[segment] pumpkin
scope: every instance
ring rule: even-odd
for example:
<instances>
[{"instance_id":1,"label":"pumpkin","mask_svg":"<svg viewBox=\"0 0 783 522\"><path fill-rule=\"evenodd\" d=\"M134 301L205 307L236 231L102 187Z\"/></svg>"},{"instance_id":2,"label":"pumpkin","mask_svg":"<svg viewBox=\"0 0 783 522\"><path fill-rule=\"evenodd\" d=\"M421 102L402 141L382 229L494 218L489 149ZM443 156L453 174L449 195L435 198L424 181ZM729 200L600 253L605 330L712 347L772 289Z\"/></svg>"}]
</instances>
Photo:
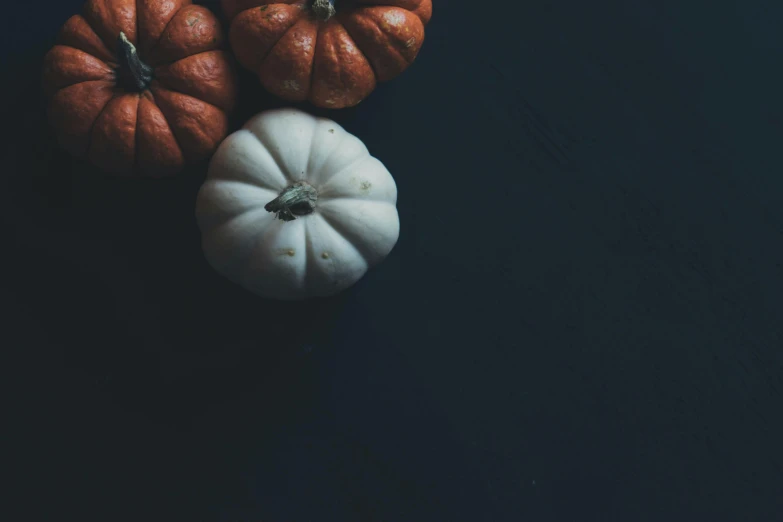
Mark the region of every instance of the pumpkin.
<instances>
[{"instance_id":1,"label":"pumpkin","mask_svg":"<svg viewBox=\"0 0 783 522\"><path fill-rule=\"evenodd\" d=\"M224 11L230 23L229 34L230 44L240 64L258 75L261 84L273 94L291 102L308 100L314 105L325 108L343 108L356 105L375 89L376 83L391 80L407 68L416 58L424 39L424 28L432 14L432 0L223 0Z\"/></svg>"},{"instance_id":2,"label":"pumpkin","mask_svg":"<svg viewBox=\"0 0 783 522\"><path fill-rule=\"evenodd\" d=\"M208 158L228 132L228 112L232 110L236 97L236 79L230 56L221 48L224 38L216 16L205 7L192 5L190 0L87 0L81 15L72 16L62 28L57 42L44 59L43 86L49 101L49 120L62 147L76 157L85 158L103 170L120 175L161 176L175 174L186 164Z\"/></svg>"},{"instance_id":3,"label":"pumpkin","mask_svg":"<svg viewBox=\"0 0 783 522\"><path fill-rule=\"evenodd\" d=\"M353 285L373 266L386 257L397 242L400 224L396 207L397 191L395 181L381 161L371 156L363 143L330 119L318 118L296 109L284 108L264 112L254 117L221 144L210 163L207 179L198 193L196 215L202 235L202 245L207 261L217 272L254 293L267 298L293 300L333 295Z\"/></svg>"}]
</instances>

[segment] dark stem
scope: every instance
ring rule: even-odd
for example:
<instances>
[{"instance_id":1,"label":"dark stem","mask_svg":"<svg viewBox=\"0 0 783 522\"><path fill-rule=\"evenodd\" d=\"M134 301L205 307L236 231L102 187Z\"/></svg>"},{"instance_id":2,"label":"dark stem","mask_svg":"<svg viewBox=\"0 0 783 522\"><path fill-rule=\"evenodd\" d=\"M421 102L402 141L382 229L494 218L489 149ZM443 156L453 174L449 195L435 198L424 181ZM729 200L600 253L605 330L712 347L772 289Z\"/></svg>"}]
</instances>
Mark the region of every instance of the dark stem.
<instances>
[{"instance_id":1,"label":"dark stem","mask_svg":"<svg viewBox=\"0 0 783 522\"><path fill-rule=\"evenodd\" d=\"M267 204L263 207L269 212L275 213L277 218L286 221L293 221L299 216L309 215L315 210L318 194L315 188L305 182L297 182L283 191L279 196Z\"/></svg>"},{"instance_id":2,"label":"dark stem","mask_svg":"<svg viewBox=\"0 0 783 522\"><path fill-rule=\"evenodd\" d=\"M129 41L124 33L120 32L117 43L117 51L119 66L117 70L120 80L126 88L136 90L140 92L146 90L149 86L153 78L153 69L149 66L142 62L134 45Z\"/></svg>"},{"instance_id":3,"label":"dark stem","mask_svg":"<svg viewBox=\"0 0 783 522\"><path fill-rule=\"evenodd\" d=\"M327 21L336 14L335 5L335 0L313 0L311 8L315 15L318 20L323 21Z\"/></svg>"}]
</instances>

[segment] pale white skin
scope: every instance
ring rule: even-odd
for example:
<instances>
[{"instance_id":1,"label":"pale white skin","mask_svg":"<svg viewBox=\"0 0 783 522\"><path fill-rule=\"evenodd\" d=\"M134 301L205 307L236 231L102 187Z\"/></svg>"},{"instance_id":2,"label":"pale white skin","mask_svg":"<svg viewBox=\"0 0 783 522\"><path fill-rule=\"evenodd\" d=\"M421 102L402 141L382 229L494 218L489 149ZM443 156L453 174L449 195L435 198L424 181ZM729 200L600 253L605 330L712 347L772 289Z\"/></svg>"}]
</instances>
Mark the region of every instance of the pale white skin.
<instances>
[{"instance_id":1,"label":"pale white skin","mask_svg":"<svg viewBox=\"0 0 783 522\"><path fill-rule=\"evenodd\" d=\"M370 155L364 144L333 121L288 108L263 112L248 121L242 129L230 135L219 147L211 162L207 178L198 195L196 215L202 234L202 245L207 260L215 270L232 281L265 298L295 300L336 294L356 283L369 269L387 256L399 238L399 219L396 207L397 191L395 181L382 163ZM292 184L304 180L317 190L318 198L314 212L287 222L278 219L263 207Z\"/></svg>"}]
</instances>

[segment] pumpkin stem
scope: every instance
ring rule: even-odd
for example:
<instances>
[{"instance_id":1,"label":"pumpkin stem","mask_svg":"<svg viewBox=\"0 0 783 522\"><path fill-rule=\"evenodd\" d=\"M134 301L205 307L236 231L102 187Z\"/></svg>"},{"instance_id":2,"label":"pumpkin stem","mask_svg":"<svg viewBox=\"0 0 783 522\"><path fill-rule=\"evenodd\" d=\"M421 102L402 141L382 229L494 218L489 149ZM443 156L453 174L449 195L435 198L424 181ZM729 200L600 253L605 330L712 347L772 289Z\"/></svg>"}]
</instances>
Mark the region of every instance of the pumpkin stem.
<instances>
[{"instance_id":1,"label":"pumpkin stem","mask_svg":"<svg viewBox=\"0 0 783 522\"><path fill-rule=\"evenodd\" d=\"M269 212L275 213L277 218L286 221L293 221L299 216L311 214L315 209L318 196L316 189L306 182L297 182L287 188L276 198L263 207Z\"/></svg>"},{"instance_id":2,"label":"pumpkin stem","mask_svg":"<svg viewBox=\"0 0 783 522\"><path fill-rule=\"evenodd\" d=\"M119 64L117 71L119 78L126 88L136 90L140 92L146 90L149 86L153 78L153 69L149 66L141 61L138 55L136 48L127 38L124 32L120 32L117 43L117 52Z\"/></svg>"},{"instance_id":3,"label":"pumpkin stem","mask_svg":"<svg viewBox=\"0 0 783 522\"><path fill-rule=\"evenodd\" d=\"M323 21L327 21L336 14L336 11L334 5L335 0L313 0L311 8L315 15L318 20Z\"/></svg>"}]
</instances>

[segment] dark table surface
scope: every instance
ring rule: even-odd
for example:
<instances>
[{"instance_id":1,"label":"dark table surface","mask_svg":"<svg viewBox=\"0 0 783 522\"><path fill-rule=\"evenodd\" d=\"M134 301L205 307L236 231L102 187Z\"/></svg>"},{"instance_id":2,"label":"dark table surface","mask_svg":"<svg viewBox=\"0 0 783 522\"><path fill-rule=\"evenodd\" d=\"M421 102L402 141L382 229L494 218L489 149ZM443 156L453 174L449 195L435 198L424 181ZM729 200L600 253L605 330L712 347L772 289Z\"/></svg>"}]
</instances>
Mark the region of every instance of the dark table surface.
<instances>
[{"instance_id":1,"label":"dark table surface","mask_svg":"<svg viewBox=\"0 0 783 522\"><path fill-rule=\"evenodd\" d=\"M781 1L576 0L481 2L437 0L426 43L415 65L354 109L331 114L388 166L398 182L402 237L390 257L349 291L333 299L280 307L237 289L212 272L201 255L192 202L206 171L203 164L172 181L109 180L57 150L46 127L39 89L41 59L64 21L80 9L81 0L6 2L2 8L3 237L2 304L3 460L5 520L196 521L244 522L451 521L783 521L783 134ZM259 110L278 104L245 75L237 125Z\"/></svg>"}]
</instances>

